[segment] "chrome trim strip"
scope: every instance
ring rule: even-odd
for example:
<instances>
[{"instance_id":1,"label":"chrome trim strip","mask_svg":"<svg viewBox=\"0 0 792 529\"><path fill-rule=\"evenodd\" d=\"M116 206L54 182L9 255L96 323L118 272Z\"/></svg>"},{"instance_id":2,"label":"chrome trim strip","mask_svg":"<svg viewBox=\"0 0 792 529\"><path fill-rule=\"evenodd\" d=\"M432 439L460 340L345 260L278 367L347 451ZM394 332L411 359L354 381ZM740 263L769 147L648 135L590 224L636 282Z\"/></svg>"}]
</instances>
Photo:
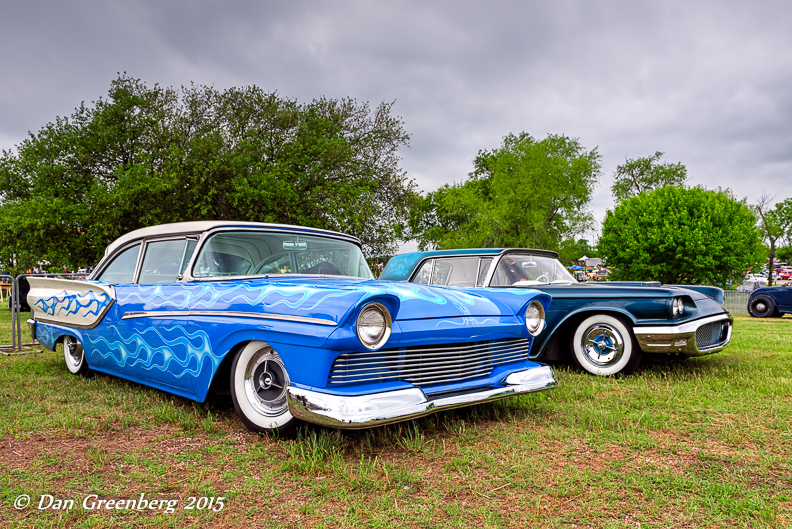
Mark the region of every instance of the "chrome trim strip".
<instances>
[{"instance_id":1,"label":"chrome trim strip","mask_svg":"<svg viewBox=\"0 0 792 529\"><path fill-rule=\"evenodd\" d=\"M716 315L696 320L675 326L634 327L633 331L635 335L657 334L661 335L680 334L693 332L702 325L723 320L731 319L731 316L727 313Z\"/></svg>"},{"instance_id":2,"label":"chrome trim strip","mask_svg":"<svg viewBox=\"0 0 792 529\"><path fill-rule=\"evenodd\" d=\"M436 398L427 397L421 389L415 387L399 390L355 396L322 393L289 386L287 393L289 409L294 417L308 422L336 428L349 429L358 429L389 424L421 417L441 410L487 402L516 395L543 391L557 387L557 381L550 366L541 366L512 373L503 380L501 387L490 387L468 393Z\"/></svg>"},{"instance_id":3,"label":"chrome trim strip","mask_svg":"<svg viewBox=\"0 0 792 529\"><path fill-rule=\"evenodd\" d=\"M136 312L130 311L123 315L122 320L127 319L157 317L183 317L198 316L221 317L238 317L287 321L302 323L307 323L330 326L337 326L337 323L331 320L299 316L245 312L225 311L142 311Z\"/></svg>"}]
</instances>

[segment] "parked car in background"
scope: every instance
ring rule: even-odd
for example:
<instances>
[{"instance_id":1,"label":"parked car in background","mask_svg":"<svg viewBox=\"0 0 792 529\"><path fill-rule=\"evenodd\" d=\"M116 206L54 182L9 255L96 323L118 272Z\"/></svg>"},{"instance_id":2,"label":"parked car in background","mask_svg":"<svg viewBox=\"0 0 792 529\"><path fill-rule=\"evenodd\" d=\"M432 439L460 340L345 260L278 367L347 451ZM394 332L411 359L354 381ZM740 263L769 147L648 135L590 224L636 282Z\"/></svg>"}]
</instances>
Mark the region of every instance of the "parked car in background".
<instances>
[{"instance_id":1,"label":"parked car in background","mask_svg":"<svg viewBox=\"0 0 792 529\"><path fill-rule=\"evenodd\" d=\"M737 289L737 291L742 292L752 292L759 288L767 286L768 280L762 277L746 277L741 285Z\"/></svg>"},{"instance_id":2,"label":"parked car in background","mask_svg":"<svg viewBox=\"0 0 792 529\"><path fill-rule=\"evenodd\" d=\"M487 287L512 291L527 288L540 290L551 295L554 301L546 315L548 328L534 343L531 358L543 361L561 360L570 357L583 369L595 375L629 374L637 368L644 354L663 358L706 355L722 351L730 341L733 319L723 305L723 291L715 287L694 286L686 287L662 285L658 282L620 282L578 283L558 261L556 252L532 249L464 249L403 254L392 257L380 278L421 284L465 287Z\"/></svg>"},{"instance_id":3,"label":"parked car in background","mask_svg":"<svg viewBox=\"0 0 792 529\"><path fill-rule=\"evenodd\" d=\"M774 317L781 317L787 313L792 313L792 285L786 285L769 287L763 286L753 291L749 298L747 306L748 311L751 316L759 318Z\"/></svg>"},{"instance_id":4,"label":"parked car in background","mask_svg":"<svg viewBox=\"0 0 792 529\"><path fill-rule=\"evenodd\" d=\"M414 418L439 410L548 389L556 385L552 369L529 359L532 344L542 333L551 298L536 290L510 291L442 288L374 280L356 238L340 233L292 226L236 222L191 222L150 227L128 233L111 244L88 281L30 277L31 333L49 350L62 343L67 368L74 375L96 370L202 402L211 390L230 393L241 421L254 432L291 434L300 420L340 428L363 428Z\"/></svg>"}]
</instances>

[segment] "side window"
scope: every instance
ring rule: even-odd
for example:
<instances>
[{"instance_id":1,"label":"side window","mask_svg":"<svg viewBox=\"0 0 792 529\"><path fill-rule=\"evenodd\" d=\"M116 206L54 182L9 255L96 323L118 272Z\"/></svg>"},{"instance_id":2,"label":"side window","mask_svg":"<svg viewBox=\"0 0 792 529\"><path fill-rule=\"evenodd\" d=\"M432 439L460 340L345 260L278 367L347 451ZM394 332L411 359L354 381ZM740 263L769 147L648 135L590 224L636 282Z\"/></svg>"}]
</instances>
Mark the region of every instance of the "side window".
<instances>
[{"instance_id":1,"label":"side window","mask_svg":"<svg viewBox=\"0 0 792 529\"><path fill-rule=\"evenodd\" d=\"M432 269L432 259L425 261L417 273L413 278L411 282L415 283L428 285L430 281L430 277Z\"/></svg>"},{"instance_id":2,"label":"side window","mask_svg":"<svg viewBox=\"0 0 792 529\"><path fill-rule=\"evenodd\" d=\"M484 286L484 282L487 276L487 274L494 258L481 258L479 265L479 271L476 286Z\"/></svg>"},{"instance_id":3,"label":"side window","mask_svg":"<svg viewBox=\"0 0 792 529\"><path fill-rule=\"evenodd\" d=\"M176 282L177 278L187 265L190 255L186 255L191 242L195 248L195 241L184 239L175 239L171 240L155 241L147 243L146 251L144 256L138 283L145 284Z\"/></svg>"},{"instance_id":4,"label":"side window","mask_svg":"<svg viewBox=\"0 0 792 529\"><path fill-rule=\"evenodd\" d=\"M141 245L137 244L118 254L113 260L102 272L98 279L100 281L117 284L133 283L136 266Z\"/></svg>"},{"instance_id":5,"label":"side window","mask_svg":"<svg viewBox=\"0 0 792 529\"><path fill-rule=\"evenodd\" d=\"M475 287L479 261L478 257L464 257L460 258L436 259L431 281L431 285L440 285L470 287Z\"/></svg>"}]
</instances>

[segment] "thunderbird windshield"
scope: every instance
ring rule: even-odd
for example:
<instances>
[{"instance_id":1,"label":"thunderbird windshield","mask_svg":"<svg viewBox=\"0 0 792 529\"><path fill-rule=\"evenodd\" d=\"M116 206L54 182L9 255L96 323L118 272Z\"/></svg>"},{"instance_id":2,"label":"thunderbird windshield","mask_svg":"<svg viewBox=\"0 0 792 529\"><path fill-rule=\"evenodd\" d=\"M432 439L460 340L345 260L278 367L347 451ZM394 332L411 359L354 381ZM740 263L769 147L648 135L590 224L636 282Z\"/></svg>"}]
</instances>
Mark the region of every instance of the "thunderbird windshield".
<instances>
[{"instance_id":1,"label":"thunderbird windshield","mask_svg":"<svg viewBox=\"0 0 792 529\"><path fill-rule=\"evenodd\" d=\"M374 278L359 247L353 243L336 238L298 234L249 230L251 231L225 231L211 235L203 245L193 267L192 275L197 278L216 277L278 275L323 275L357 277L367 279Z\"/></svg>"},{"instance_id":2,"label":"thunderbird windshield","mask_svg":"<svg viewBox=\"0 0 792 529\"><path fill-rule=\"evenodd\" d=\"M556 283L577 283L574 278L557 259L526 254L506 254L499 261L490 283L491 286L527 286Z\"/></svg>"}]
</instances>

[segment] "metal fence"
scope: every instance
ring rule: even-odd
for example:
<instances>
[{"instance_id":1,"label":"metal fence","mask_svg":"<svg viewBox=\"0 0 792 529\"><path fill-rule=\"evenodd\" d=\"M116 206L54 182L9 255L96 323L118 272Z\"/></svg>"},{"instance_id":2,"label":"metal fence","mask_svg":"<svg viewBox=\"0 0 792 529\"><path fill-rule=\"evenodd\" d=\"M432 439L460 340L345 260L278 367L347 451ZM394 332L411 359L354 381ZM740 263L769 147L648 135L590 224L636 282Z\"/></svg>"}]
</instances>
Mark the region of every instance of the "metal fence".
<instances>
[{"instance_id":1,"label":"metal fence","mask_svg":"<svg viewBox=\"0 0 792 529\"><path fill-rule=\"evenodd\" d=\"M71 279L85 279L88 274L68 273L41 273L39 274L20 274L12 279L12 286L9 304L12 318L11 327L12 343L8 344L0 345L0 353L7 356L39 352L39 349L34 349L40 345L36 342L35 336L31 337L32 342L23 343L22 338L22 326L21 315L22 301L20 293L20 279L28 277L61 277Z\"/></svg>"},{"instance_id":2,"label":"metal fence","mask_svg":"<svg viewBox=\"0 0 792 529\"><path fill-rule=\"evenodd\" d=\"M748 314L747 307L748 299L751 293L749 292L742 292L726 290L724 291L725 301L724 305L731 314Z\"/></svg>"}]
</instances>

